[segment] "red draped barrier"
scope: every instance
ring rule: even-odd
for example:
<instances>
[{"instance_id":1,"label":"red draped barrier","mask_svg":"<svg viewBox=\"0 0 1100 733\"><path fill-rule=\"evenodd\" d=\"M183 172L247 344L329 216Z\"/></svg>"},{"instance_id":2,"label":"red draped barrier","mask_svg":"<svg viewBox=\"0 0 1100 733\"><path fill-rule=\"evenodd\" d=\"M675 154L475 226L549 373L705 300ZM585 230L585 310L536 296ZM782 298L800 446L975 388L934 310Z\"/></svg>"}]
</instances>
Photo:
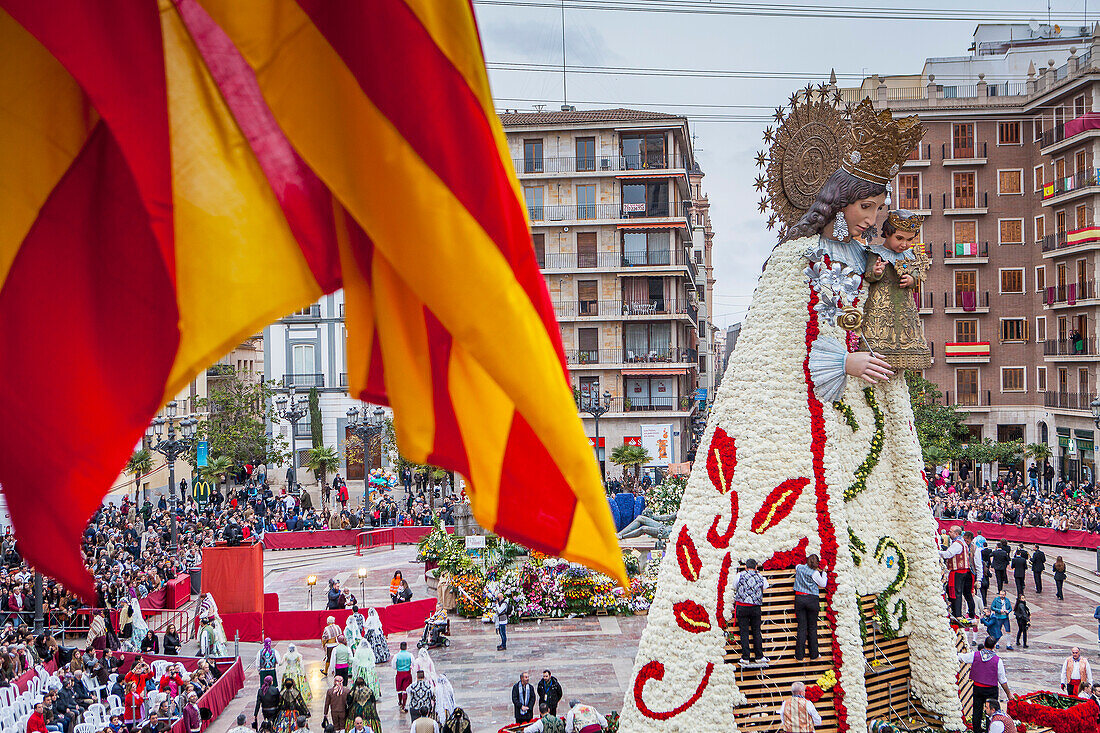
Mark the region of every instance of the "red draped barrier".
<instances>
[{"instance_id":1,"label":"red draped barrier","mask_svg":"<svg viewBox=\"0 0 1100 733\"><path fill-rule=\"evenodd\" d=\"M340 610L280 611L264 613L247 613L221 614L226 634L231 640L238 631L241 641L254 642L262 641L265 636L276 641L312 639L319 638L326 624L327 616L333 616L338 624L343 626L351 612L349 608ZM423 629L426 620L436 609L437 599L428 598L406 603L376 607L385 634L398 633Z\"/></svg>"},{"instance_id":2,"label":"red draped barrier","mask_svg":"<svg viewBox=\"0 0 1100 733\"><path fill-rule=\"evenodd\" d=\"M190 599L190 577L188 573L183 573L143 598L139 599L139 604L143 611L176 610L187 604Z\"/></svg>"},{"instance_id":3,"label":"red draped barrier","mask_svg":"<svg viewBox=\"0 0 1100 733\"><path fill-rule=\"evenodd\" d=\"M1004 539L1012 542L1084 549L1100 549L1100 535L1078 530L1060 531L1052 528L1009 525L981 522L971 522L954 519L938 519L938 523L940 530L946 530L953 526L958 526L990 539Z\"/></svg>"},{"instance_id":4,"label":"red draped barrier","mask_svg":"<svg viewBox=\"0 0 1100 733\"><path fill-rule=\"evenodd\" d=\"M162 587L139 599L139 605L143 611L158 611L166 608L166 600L167 594L166 587Z\"/></svg>"},{"instance_id":5,"label":"red draped barrier","mask_svg":"<svg viewBox=\"0 0 1100 733\"><path fill-rule=\"evenodd\" d=\"M416 543L433 529L429 526L401 526L397 527L366 529L367 528L317 530L293 532L268 532L264 534L263 544L266 549L300 549L345 546L356 546L358 536L365 532L374 532L385 533L386 542L390 543L388 533L393 532L393 542L400 544ZM453 528L448 528L448 532L453 532Z\"/></svg>"},{"instance_id":6,"label":"red draped barrier","mask_svg":"<svg viewBox=\"0 0 1100 733\"><path fill-rule=\"evenodd\" d=\"M20 693L26 692L32 679L38 675L38 668L31 668L13 680L11 684L15 686ZM47 673L52 675L57 669L56 661L50 658L43 666Z\"/></svg>"},{"instance_id":7,"label":"red draped barrier","mask_svg":"<svg viewBox=\"0 0 1100 733\"><path fill-rule=\"evenodd\" d=\"M201 722L204 731L210 723L217 719L244 686L245 678L242 662L238 657L233 663L221 676L197 701L198 707L209 709L212 715L210 720ZM181 718L172 724L171 733L186 733L184 726L184 720Z\"/></svg>"}]
</instances>

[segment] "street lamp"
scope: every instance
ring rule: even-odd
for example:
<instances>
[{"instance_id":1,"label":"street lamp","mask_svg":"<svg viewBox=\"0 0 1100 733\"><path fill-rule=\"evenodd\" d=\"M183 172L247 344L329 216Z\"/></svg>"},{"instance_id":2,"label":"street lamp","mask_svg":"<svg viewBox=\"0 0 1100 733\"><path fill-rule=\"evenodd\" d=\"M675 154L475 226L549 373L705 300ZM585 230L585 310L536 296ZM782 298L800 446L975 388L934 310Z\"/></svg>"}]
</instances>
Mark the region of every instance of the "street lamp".
<instances>
[{"instance_id":1,"label":"street lamp","mask_svg":"<svg viewBox=\"0 0 1100 733\"><path fill-rule=\"evenodd\" d=\"M1097 428L1100 428L1100 397L1098 397L1090 403L1090 408Z\"/></svg>"},{"instance_id":2,"label":"street lamp","mask_svg":"<svg viewBox=\"0 0 1100 733\"><path fill-rule=\"evenodd\" d=\"M384 425L384 411L380 406L369 413L364 404L361 418L359 408L352 406L347 411L347 428L362 441L364 448L364 461L366 465L369 454L370 444L375 438L380 438ZM365 513L369 494L369 478L364 478L364 490L363 507ZM381 464L381 443L379 439L379 451ZM369 469L364 472L369 476Z\"/></svg>"},{"instance_id":3,"label":"street lamp","mask_svg":"<svg viewBox=\"0 0 1100 733\"><path fill-rule=\"evenodd\" d=\"M357 573L361 589L359 602L362 604L365 597L365 580L367 573L367 569L364 567L359 567Z\"/></svg>"},{"instance_id":4,"label":"street lamp","mask_svg":"<svg viewBox=\"0 0 1100 733\"><path fill-rule=\"evenodd\" d=\"M309 605L311 612L313 609L313 589L317 582L317 575L311 575L307 577L307 582L309 597Z\"/></svg>"},{"instance_id":5,"label":"street lamp","mask_svg":"<svg viewBox=\"0 0 1100 733\"><path fill-rule=\"evenodd\" d=\"M146 430L146 437L157 438L158 442L152 446L153 450L165 456L169 470L169 485L171 533L171 545L170 549L174 552L178 546L177 506L176 487L174 477L174 464L178 458L194 449L198 420L190 415L183 416L178 422L180 437L176 435L178 403L174 400L167 403L165 407L165 417L156 418ZM166 436L162 437L167 426Z\"/></svg>"},{"instance_id":6,"label":"street lamp","mask_svg":"<svg viewBox=\"0 0 1100 733\"><path fill-rule=\"evenodd\" d=\"M274 400L276 407L276 418L290 423L291 429L292 477L287 490L293 494L297 483L298 457L296 449L296 423L308 413L308 394L297 395L296 388L292 385L289 389L289 394L279 394Z\"/></svg>"},{"instance_id":7,"label":"street lamp","mask_svg":"<svg viewBox=\"0 0 1100 733\"><path fill-rule=\"evenodd\" d=\"M595 401L590 394L585 396L579 408L581 412L588 414L595 420L595 451L600 468L601 476L601 480L606 481L604 466L603 462L598 460L599 450L599 420L601 416L610 411L611 407L611 393L606 389L603 394L603 402L601 403L598 398Z\"/></svg>"}]
</instances>

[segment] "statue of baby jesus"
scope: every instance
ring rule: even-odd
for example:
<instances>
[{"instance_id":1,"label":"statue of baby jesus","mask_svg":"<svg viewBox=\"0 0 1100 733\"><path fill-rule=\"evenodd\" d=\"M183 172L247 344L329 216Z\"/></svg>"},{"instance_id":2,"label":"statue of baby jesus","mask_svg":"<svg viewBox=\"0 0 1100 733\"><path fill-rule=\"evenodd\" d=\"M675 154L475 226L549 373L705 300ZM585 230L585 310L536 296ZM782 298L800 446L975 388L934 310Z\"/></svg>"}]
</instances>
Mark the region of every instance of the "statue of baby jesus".
<instances>
[{"instance_id":1,"label":"statue of baby jesus","mask_svg":"<svg viewBox=\"0 0 1100 733\"><path fill-rule=\"evenodd\" d=\"M921 244L915 242L924 217L900 209L891 211L883 227L883 244L871 244L866 277L871 282L864 311L862 334L868 347L896 370L922 370L931 367L931 352L925 340L914 294L926 276L930 261Z\"/></svg>"}]
</instances>

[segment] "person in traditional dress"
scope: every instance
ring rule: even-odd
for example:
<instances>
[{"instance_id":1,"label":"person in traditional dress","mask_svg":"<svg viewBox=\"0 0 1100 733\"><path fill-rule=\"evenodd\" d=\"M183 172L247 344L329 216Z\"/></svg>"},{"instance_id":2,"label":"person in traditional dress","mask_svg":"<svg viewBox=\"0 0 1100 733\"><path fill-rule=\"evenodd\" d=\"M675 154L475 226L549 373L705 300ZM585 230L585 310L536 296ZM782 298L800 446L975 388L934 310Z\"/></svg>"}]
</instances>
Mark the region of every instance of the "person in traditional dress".
<instances>
[{"instance_id":1,"label":"person in traditional dress","mask_svg":"<svg viewBox=\"0 0 1100 733\"><path fill-rule=\"evenodd\" d=\"M325 627L321 636L321 644L325 651L325 663L323 675L327 676L329 671L330 662L333 649L337 646L339 637L341 633L340 627L336 624L334 616L328 616Z\"/></svg>"},{"instance_id":2,"label":"person in traditional dress","mask_svg":"<svg viewBox=\"0 0 1100 733\"><path fill-rule=\"evenodd\" d=\"M345 625L344 634L346 642L354 654L360 643L364 639L366 632L366 620L360 612L357 605L353 605L353 612L349 615Z\"/></svg>"},{"instance_id":3,"label":"person in traditional dress","mask_svg":"<svg viewBox=\"0 0 1100 733\"><path fill-rule=\"evenodd\" d=\"M283 681L282 690L280 697L278 717L276 723L276 733L289 733L296 728L296 722L299 716L309 717L309 709L294 679L287 676Z\"/></svg>"},{"instance_id":4,"label":"person in traditional dress","mask_svg":"<svg viewBox=\"0 0 1100 733\"><path fill-rule=\"evenodd\" d=\"M279 689L275 684L272 676L268 675L265 677L261 677L262 683L258 691L254 711L253 720L254 728L258 713L262 713L265 723L269 726L273 727L279 712L281 697Z\"/></svg>"},{"instance_id":5,"label":"person in traditional dress","mask_svg":"<svg viewBox=\"0 0 1100 733\"><path fill-rule=\"evenodd\" d=\"M433 661L431 658L427 648L421 648L414 660L411 672L415 679L418 671L423 671L426 681L434 688L438 682L438 675Z\"/></svg>"},{"instance_id":6,"label":"person in traditional dress","mask_svg":"<svg viewBox=\"0 0 1100 733\"><path fill-rule=\"evenodd\" d=\"M365 725L377 733L381 733L381 725L377 711L377 698L374 692L363 679L357 679L347 697L347 721L354 721L357 717L362 719Z\"/></svg>"},{"instance_id":7,"label":"person in traditional dress","mask_svg":"<svg viewBox=\"0 0 1100 733\"><path fill-rule=\"evenodd\" d=\"M331 724L337 731L344 730L346 718L348 689L343 684L341 679L338 677L334 679L332 687L326 692L323 715L327 718L331 717Z\"/></svg>"},{"instance_id":8,"label":"person in traditional dress","mask_svg":"<svg viewBox=\"0 0 1100 733\"><path fill-rule=\"evenodd\" d=\"M373 652L367 643L362 643L354 653L352 659L351 680L363 679L374 692L376 698L381 699L381 689L375 667L375 660Z\"/></svg>"},{"instance_id":9,"label":"person in traditional dress","mask_svg":"<svg viewBox=\"0 0 1100 733\"><path fill-rule=\"evenodd\" d=\"M264 638L263 646L257 653L255 664L258 670L258 674L261 680L269 675L278 683L278 676L277 669L281 661L281 657L275 648L270 638Z\"/></svg>"},{"instance_id":10,"label":"person in traditional dress","mask_svg":"<svg viewBox=\"0 0 1100 733\"><path fill-rule=\"evenodd\" d=\"M805 697L806 687L804 682L798 681L791 684L791 697L783 701L780 707L779 715L781 720L781 729L786 733L813 733L815 727L822 724L822 719L812 702Z\"/></svg>"},{"instance_id":11,"label":"person in traditional dress","mask_svg":"<svg viewBox=\"0 0 1100 733\"><path fill-rule=\"evenodd\" d=\"M454 688L445 674L439 673L435 689L437 721L447 721L451 713L457 706Z\"/></svg>"},{"instance_id":12,"label":"person in traditional dress","mask_svg":"<svg viewBox=\"0 0 1100 733\"><path fill-rule=\"evenodd\" d=\"M1090 664L1086 658L1082 657L1079 647L1072 647L1070 656L1064 660L1062 671L1061 689L1071 696L1075 696L1082 682L1093 683L1093 677Z\"/></svg>"},{"instance_id":13,"label":"person in traditional dress","mask_svg":"<svg viewBox=\"0 0 1100 733\"><path fill-rule=\"evenodd\" d=\"M130 617L132 629L129 641L134 651L140 650L141 644L149 632L149 628L143 617L143 614L138 599L130 598L128 604L131 610Z\"/></svg>"},{"instance_id":14,"label":"person in traditional dress","mask_svg":"<svg viewBox=\"0 0 1100 733\"><path fill-rule=\"evenodd\" d=\"M208 592L201 595L196 615L201 621L205 619L210 619L217 635L218 642L225 645L228 640L225 633L223 623L216 603L211 593Z\"/></svg>"},{"instance_id":15,"label":"person in traditional dress","mask_svg":"<svg viewBox=\"0 0 1100 733\"><path fill-rule=\"evenodd\" d=\"M98 610L94 612L87 636L86 647L91 647L97 651L102 652L106 650L107 642L107 625L102 611Z\"/></svg>"},{"instance_id":16,"label":"person in traditional dress","mask_svg":"<svg viewBox=\"0 0 1100 733\"><path fill-rule=\"evenodd\" d=\"M374 654L375 662L379 664L387 663L391 657L381 621L376 609L372 607L368 611L366 621L366 628L365 637L371 648Z\"/></svg>"},{"instance_id":17,"label":"person in traditional dress","mask_svg":"<svg viewBox=\"0 0 1100 733\"><path fill-rule=\"evenodd\" d=\"M450 717L446 722L443 728L444 733L472 733L472 725L470 719L463 709L459 707L454 710Z\"/></svg>"},{"instance_id":18,"label":"person in traditional dress","mask_svg":"<svg viewBox=\"0 0 1100 733\"><path fill-rule=\"evenodd\" d=\"M292 642L288 647L288 652L284 658L284 667L283 672L284 680L293 679L307 706L312 703L312 691L304 670L304 662L301 653L297 651L296 647Z\"/></svg>"},{"instance_id":19,"label":"person in traditional dress","mask_svg":"<svg viewBox=\"0 0 1100 733\"><path fill-rule=\"evenodd\" d=\"M346 643L345 637L341 634L337 639L337 645L333 650L332 656L333 672L334 676L342 678L347 685L351 663L351 652Z\"/></svg>"},{"instance_id":20,"label":"person in traditional dress","mask_svg":"<svg viewBox=\"0 0 1100 733\"><path fill-rule=\"evenodd\" d=\"M207 619L200 629L198 637L198 644L199 654L209 660L227 655L224 645L218 639L218 635L215 627L209 618Z\"/></svg>"}]
</instances>

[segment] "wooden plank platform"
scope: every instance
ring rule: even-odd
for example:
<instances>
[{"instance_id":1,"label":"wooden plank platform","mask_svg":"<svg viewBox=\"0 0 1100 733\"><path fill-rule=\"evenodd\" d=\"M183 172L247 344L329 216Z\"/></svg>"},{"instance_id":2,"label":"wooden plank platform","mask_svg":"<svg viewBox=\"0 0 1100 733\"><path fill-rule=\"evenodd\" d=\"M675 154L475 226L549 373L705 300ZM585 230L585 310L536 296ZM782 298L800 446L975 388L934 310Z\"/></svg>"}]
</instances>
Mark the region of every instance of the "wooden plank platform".
<instances>
[{"instance_id":1,"label":"wooden plank platform","mask_svg":"<svg viewBox=\"0 0 1100 733\"><path fill-rule=\"evenodd\" d=\"M818 617L819 657L816 661L807 658L800 662L794 656L797 624L794 612L793 569L763 572L769 582L761 612L764 653L771 663L767 668L741 668L739 636L734 622L727 629L726 663L739 664L735 675L738 687L748 701L736 711L738 729L743 733L772 733L781 728L777 711L794 681L803 681L808 685L832 667L832 637L823 612ZM861 607L867 632L864 650L869 719L923 718L934 725L942 724L937 715L930 714L910 693L910 668L907 636L887 640L876 628L874 606L877 596L869 595L861 598ZM837 722L831 689L815 705L823 720L817 731L836 731ZM974 690L961 664L957 679L964 710L969 712ZM958 634L957 645L961 652L966 648L963 634Z\"/></svg>"}]
</instances>

